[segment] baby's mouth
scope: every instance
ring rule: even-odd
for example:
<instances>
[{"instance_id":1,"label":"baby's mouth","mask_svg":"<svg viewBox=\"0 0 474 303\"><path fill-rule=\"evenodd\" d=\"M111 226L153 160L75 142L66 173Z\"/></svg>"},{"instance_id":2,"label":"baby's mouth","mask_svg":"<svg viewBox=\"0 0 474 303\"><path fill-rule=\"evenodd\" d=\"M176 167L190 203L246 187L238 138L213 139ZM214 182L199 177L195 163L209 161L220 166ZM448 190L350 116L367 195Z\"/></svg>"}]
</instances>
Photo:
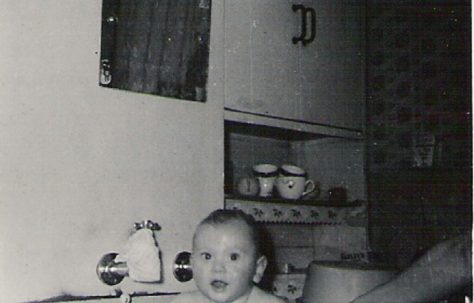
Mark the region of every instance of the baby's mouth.
<instances>
[{"instance_id":1,"label":"baby's mouth","mask_svg":"<svg viewBox=\"0 0 474 303\"><path fill-rule=\"evenodd\" d=\"M224 291L228 285L229 284L221 280L214 280L211 282L211 286L212 286L214 290L219 291Z\"/></svg>"}]
</instances>

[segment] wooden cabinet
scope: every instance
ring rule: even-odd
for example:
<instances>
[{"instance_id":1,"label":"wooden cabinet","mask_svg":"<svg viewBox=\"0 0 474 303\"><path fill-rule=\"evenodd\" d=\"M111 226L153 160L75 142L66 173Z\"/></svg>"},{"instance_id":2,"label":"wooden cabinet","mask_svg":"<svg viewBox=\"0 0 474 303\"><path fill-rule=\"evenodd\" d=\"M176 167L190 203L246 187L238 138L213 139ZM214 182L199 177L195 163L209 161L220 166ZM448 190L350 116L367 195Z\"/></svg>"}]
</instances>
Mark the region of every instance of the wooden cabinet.
<instances>
[{"instance_id":1,"label":"wooden cabinet","mask_svg":"<svg viewBox=\"0 0 474 303\"><path fill-rule=\"evenodd\" d=\"M299 239L297 245L269 242L268 247L274 247L276 273L286 264L298 264L302 269L313 260L342 260L362 255L367 259L367 197L365 169L365 146L364 57L361 50L364 49L363 6L359 3L344 1L243 0L239 1L225 1L224 71L225 165L225 207L240 209L253 216L267 228L274 227L284 234L302 230L301 226L311 226L304 236L293 234ZM293 164L306 169L308 178L315 181L320 189L320 194L311 194L299 200L283 200L275 189L270 197L240 196L236 186L241 179L252 175L252 165L268 162L275 165ZM341 205L330 199L329 190L335 187L344 188L348 199ZM291 287L297 297L298 286L287 281L272 287L275 293L288 297L281 290ZM343 234L354 240L337 244ZM342 214L349 214L349 219Z\"/></svg>"},{"instance_id":2,"label":"wooden cabinet","mask_svg":"<svg viewBox=\"0 0 474 303\"><path fill-rule=\"evenodd\" d=\"M292 37L298 31L298 18L291 9L291 2L284 0L277 0L253 1L245 0L243 1L226 1L225 7L225 107L231 109L254 113L260 113L272 116L280 116L283 108L295 110L291 105L298 97L299 88L298 77L299 73L296 54L297 48L291 41ZM296 113L289 113L292 117Z\"/></svg>"},{"instance_id":3,"label":"wooden cabinet","mask_svg":"<svg viewBox=\"0 0 474 303\"><path fill-rule=\"evenodd\" d=\"M321 124L354 129L363 129L364 119L365 98L364 89L364 71L365 67L363 54L364 44L364 37L362 23L363 10L362 1L351 1L343 0L331 1L323 0L321 1L310 1L309 5L313 7L316 13L316 36L314 42L310 43L303 47L299 46L299 64L301 68L299 79L301 86L301 96L298 106L301 120L310 121Z\"/></svg>"},{"instance_id":4,"label":"wooden cabinet","mask_svg":"<svg viewBox=\"0 0 474 303\"><path fill-rule=\"evenodd\" d=\"M363 20L365 7L361 1L336 0L332 1L318 0L244 0L240 1L224 1L224 117L226 121L225 139L228 149L226 153L226 171L234 182L250 173L252 165L259 163L272 163L277 165L291 163L304 167L310 176L320 183L323 194L332 187L343 186L349 190L349 197L353 199L366 199L364 153L365 103L364 56L362 51L365 45ZM235 184L227 184L227 188Z\"/></svg>"},{"instance_id":5,"label":"wooden cabinet","mask_svg":"<svg viewBox=\"0 0 474 303\"><path fill-rule=\"evenodd\" d=\"M254 1L226 1L225 6L225 108L229 110L342 128L360 130L364 128L364 33L363 18L364 6L359 2L341 0L333 1L302 1L274 0ZM302 42L294 43L294 39L302 36L306 30L305 40L310 40L304 46Z\"/></svg>"},{"instance_id":6,"label":"wooden cabinet","mask_svg":"<svg viewBox=\"0 0 474 303\"><path fill-rule=\"evenodd\" d=\"M230 121L226 121L224 135L226 147L225 158L227 194L232 195L238 194L237 185L240 179L252 175L252 166L261 163L269 163L279 166L286 164L293 164L304 168L309 178L315 181L321 190L319 195L308 195L305 199L319 203L329 200L328 191L335 187L344 187L347 191L347 201L367 200L365 169L365 140L349 138L336 138L306 131L298 131L282 128ZM279 198L277 191L273 192L273 198Z\"/></svg>"}]
</instances>

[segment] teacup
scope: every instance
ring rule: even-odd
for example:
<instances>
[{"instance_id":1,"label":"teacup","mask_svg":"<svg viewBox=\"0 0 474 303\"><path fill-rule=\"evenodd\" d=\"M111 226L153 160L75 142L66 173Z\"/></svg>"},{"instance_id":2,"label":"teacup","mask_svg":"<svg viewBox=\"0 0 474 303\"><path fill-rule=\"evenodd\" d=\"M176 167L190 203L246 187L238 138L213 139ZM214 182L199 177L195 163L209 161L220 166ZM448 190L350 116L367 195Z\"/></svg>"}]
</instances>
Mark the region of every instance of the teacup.
<instances>
[{"instance_id":1,"label":"teacup","mask_svg":"<svg viewBox=\"0 0 474 303\"><path fill-rule=\"evenodd\" d=\"M280 169L279 175L275 182L275 185L279 194L282 198L287 199L295 200L305 196L313 192L317 189L316 185L313 180L307 179L307 174L305 170L297 166L291 165L282 165Z\"/></svg>"},{"instance_id":2,"label":"teacup","mask_svg":"<svg viewBox=\"0 0 474 303\"><path fill-rule=\"evenodd\" d=\"M254 166L253 167L253 172L258 181L259 185L259 197L270 197L272 194L275 181L278 174L278 166L271 164L259 164Z\"/></svg>"}]
</instances>

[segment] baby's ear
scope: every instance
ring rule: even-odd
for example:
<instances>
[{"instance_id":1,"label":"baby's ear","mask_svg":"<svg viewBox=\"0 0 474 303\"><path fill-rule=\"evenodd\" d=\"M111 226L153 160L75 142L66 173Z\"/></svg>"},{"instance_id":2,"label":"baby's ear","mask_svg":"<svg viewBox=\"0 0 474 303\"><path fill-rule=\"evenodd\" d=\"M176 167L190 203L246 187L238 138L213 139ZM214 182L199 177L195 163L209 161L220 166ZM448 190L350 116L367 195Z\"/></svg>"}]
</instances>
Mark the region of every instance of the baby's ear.
<instances>
[{"instance_id":1,"label":"baby's ear","mask_svg":"<svg viewBox=\"0 0 474 303\"><path fill-rule=\"evenodd\" d=\"M260 256L256 262L256 270L255 274L253 278L253 282L257 284L258 283L259 283L263 276L265 270L268 264L268 261L266 257L264 256Z\"/></svg>"}]
</instances>

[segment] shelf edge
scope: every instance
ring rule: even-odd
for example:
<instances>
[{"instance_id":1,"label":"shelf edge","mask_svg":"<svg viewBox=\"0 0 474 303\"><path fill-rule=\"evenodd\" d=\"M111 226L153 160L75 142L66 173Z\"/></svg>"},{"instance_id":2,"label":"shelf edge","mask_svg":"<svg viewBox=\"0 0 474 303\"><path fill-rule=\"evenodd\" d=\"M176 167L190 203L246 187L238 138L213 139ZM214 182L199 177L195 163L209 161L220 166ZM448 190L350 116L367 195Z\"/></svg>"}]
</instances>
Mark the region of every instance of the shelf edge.
<instances>
[{"instance_id":1,"label":"shelf edge","mask_svg":"<svg viewBox=\"0 0 474 303\"><path fill-rule=\"evenodd\" d=\"M308 133L322 135L352 139L364 139L362 131L343 129L322 125L320 125L298 121L282 119L249 113L232 111L230 110L224 110L224 120L262 126L267 126Z\"/></svg>"}]
</instances>

